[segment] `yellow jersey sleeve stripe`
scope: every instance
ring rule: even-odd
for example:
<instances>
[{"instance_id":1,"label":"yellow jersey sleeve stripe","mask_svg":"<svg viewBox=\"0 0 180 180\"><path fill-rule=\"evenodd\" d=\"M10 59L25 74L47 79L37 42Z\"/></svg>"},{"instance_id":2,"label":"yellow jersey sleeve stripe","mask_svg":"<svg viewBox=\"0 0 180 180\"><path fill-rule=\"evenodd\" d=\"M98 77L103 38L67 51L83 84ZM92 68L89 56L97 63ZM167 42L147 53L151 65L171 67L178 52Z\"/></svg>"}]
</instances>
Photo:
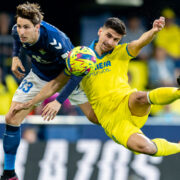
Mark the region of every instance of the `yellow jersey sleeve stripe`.
<instances>
[{"instance_id":1,"label":"yellow jersey sleeve stripe","mask_svg":"<svg viewBox=\"0 0 180 180\"><path fill-rule=\"evenodd\" d=\"M136 57L134 56L132 56L128 50L128 45L127 43L126 50L128 55L134 58Z\"/></svg>"}]
</instances>

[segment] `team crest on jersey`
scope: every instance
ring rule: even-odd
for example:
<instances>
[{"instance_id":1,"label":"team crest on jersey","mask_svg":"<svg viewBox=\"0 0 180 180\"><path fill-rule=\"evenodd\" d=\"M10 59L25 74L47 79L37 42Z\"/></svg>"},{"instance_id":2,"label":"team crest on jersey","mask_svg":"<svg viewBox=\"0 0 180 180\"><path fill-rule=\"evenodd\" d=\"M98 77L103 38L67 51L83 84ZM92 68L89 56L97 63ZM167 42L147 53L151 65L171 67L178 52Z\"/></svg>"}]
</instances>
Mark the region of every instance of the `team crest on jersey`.
<instances>
[{"instance_id":1,"label":"team crest on jersey","mask_svg":"<svg viewBox=\"0 0 180 180\"><path fill-rule=\"evenodd\" d=\"M39 51L42 55L46 54L46 51L44 49L40 49Z\"/></svg>"},{"instance_id":2,"label":"team crest on jersey","mask_svg":"<svg viewBox=\"0 0 180 180\"><path fill-rule=\"evenodd\" d=\"M25 48L26 48L26 45L24 44L21 45Z\"/></svg>"},{"instance_id":3,"label":"team crest on jersey","mask_svg":"<svg viewBox=\"0 0 180 180\"><path fill-rule=\"evenodd\" d=\"M50 64L52 62L42 59L40 56L32 55L32 58L38 62L44 64Z\"/></svg>"}]
</instances>

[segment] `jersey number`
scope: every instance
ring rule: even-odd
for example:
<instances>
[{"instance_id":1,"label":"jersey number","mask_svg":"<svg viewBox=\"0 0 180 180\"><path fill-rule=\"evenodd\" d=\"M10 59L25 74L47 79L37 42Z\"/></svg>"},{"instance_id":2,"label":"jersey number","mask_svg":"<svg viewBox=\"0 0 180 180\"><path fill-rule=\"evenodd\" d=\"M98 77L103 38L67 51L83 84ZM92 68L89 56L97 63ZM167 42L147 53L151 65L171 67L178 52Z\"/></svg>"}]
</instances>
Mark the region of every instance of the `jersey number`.
<instances>
[{"instance_id":1,"label":"jersey number","mask_svg":"<svg viewBox=\"0 0 180 180\"><path fill-rule=\"evenodd\" d=\"M33 83L31 82L27 82L26 78L24 81L23 79L23 81L19 87L18 89L22 89L23 92L28 93L33 86Z\"/></svg>"}]
</instances>

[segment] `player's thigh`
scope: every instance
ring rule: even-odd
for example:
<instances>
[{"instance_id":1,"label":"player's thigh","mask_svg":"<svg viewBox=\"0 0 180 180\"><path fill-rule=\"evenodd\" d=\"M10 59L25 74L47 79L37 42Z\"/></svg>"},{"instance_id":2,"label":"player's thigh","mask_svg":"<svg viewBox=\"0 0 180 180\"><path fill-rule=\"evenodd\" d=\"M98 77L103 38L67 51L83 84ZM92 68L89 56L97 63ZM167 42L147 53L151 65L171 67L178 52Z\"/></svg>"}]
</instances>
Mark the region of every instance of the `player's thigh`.
<instances>
[{"instance_id":1,"label":"player's thigh","mask_svg":"<svg viewBox=\"0 0 180 180\"><path fill-rule=\"evenodd\" d=\"M151 106L148 102L147 97L147 92L139 91L135 92L133 92L129 97L129 103L128 101L129 108L131 112L132 115L136 116L140 116L140 117L148 114L150 110Z\"/></svg>"},{"instance_id":2,"label":"player's thigh","mask_svg":"<svg viewBox=\"0 0 180 180\"><path fill-rule=\"evenodd\" d=\"M84 114L92 123L99 124L98 120L93 109L92 108L92 107L89 102L87 102L83 104L79 104L79 106L83 112Z\"/></svg>"},{"instance_id":3,"label":"player's thigh","mask_svg":"<svg viewBox=\"0 0 180 180\"><path fill-rule=\"evenodd\" d=\"M111 138L116 142L122 145L127 148L127 144L128 140L132 134L138 133L142 134L142 131L129 120L120 120L120 122L115 124L112 130Z\"/></svg>"},{"instance_id":4,"label":"player's thigh","mask_svg":"<svg viewBox=\"0 0 180 180\"><path fill-rule=\"evenodd\" d=\"M45 85L47 82L41 79L35 74L31 71L30 72L22 81L15 93L12 100L14 102L19 102L23 103L28 101L32 99L36 96Z\"/></svg>"},{"instance_id":5,"label":"player's thigh","mask_svg":"<svg viewBox=\"0 0 180 180\"><path fill-rule=\"evenodd\" d=\"M6 114L5 119L6 123L10 125L12 125L19 126L27 115L32 111L33 107L26 110L21 110L15 113L13 113L14 107L19 104L22 104L19 102L13 102L12 101L11 106L8 113Z\"/></svg>"}]
</instances>

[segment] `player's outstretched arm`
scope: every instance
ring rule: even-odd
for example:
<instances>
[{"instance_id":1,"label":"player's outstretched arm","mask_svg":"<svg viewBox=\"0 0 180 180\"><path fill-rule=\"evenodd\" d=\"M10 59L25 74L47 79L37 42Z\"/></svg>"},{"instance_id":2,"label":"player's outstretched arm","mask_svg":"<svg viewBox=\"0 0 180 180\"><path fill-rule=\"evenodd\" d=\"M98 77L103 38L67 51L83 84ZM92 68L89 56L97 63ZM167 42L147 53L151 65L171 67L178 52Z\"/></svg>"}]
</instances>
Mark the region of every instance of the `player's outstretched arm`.
<instances>
[{"instance_id":1,"label":"player's outstretched arm","mask_svg":"<svg viewBox=\"0 0 180 180\"><path fill-rule=\"evenodd\" d=\"M138 40L132 41L133 42L129 43L128 48L129 53L133 56L136 57L139 53L142 48L151 42L159 31L163 28L164 28L165 24L165 19L164 17L160 17L160 18L155 20L153 23L153 25L152 29L151 29L143 34L142 35Z\"/></svg>"},{"instance_id":2,"label":"player's outstretched arm","mask_svg":"<svg viewBox=\"0 0 180 180\"><path fill-rule=\"evenodd\" d=\"M42 116L44 119L45 120L53 120L56 115L60 109L61 107L61 105L68 97L77 86L79 84L83 77L79 76L77 76L71 75L71 77L68 82L65 86L63 90L61 91L59 95L56 99L56 100L53 101L49 103L43 108L42 112Z\"/></svg>"}]
</instances>

